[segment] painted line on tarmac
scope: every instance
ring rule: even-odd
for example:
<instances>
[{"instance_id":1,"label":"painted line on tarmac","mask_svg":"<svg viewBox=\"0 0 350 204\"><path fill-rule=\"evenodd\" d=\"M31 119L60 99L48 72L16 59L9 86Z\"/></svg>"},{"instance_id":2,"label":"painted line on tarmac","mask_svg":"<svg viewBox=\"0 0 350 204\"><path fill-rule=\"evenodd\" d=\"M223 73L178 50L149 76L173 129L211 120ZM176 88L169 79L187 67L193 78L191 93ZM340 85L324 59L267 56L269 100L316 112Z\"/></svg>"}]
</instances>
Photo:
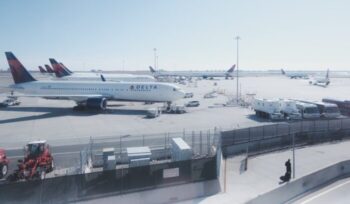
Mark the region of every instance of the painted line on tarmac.
<instances>
[{"instance_id":1,"label":"painted line on tarmac","mask_svg":"<svg viewBox=\"0 0 350 204\"><path fill-rule=\"evenodd\" d=\"M320 197L328 193L341 187L349 183L350 183L350 180L349 180L344 183L342 183L329 189L314 196L300 203L301 204L305 204L311 202L311 201Z\"/></svg>"}]
</instances>

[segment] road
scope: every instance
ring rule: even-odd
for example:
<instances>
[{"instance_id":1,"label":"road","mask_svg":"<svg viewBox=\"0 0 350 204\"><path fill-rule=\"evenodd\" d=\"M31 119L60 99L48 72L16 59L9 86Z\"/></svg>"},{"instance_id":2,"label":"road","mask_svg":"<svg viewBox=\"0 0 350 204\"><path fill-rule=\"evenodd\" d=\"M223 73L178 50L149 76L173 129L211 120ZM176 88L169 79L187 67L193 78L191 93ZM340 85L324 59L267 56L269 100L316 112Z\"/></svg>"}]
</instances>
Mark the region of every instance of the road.
<instances>
[{"instance_id":1,"label":"road","mask_svg":"<svg viewBox=\"0 0 350 204\"><path fill-rule=\"evenodd\" d=\"M304 197L297 201L293 202L295 204L327 204L331 203L342 204L348 204L350 200L350 178L346 178L348 179L343 179L331 184Z\"/></svg>"}]
</instances>

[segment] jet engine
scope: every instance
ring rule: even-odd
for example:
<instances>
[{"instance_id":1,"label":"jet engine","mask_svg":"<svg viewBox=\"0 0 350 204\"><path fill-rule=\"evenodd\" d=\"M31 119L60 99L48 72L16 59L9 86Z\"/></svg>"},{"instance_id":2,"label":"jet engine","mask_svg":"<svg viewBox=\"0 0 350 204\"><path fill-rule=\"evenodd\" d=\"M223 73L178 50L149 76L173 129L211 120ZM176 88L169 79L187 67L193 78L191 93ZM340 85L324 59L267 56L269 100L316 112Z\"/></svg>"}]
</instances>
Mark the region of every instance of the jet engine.
<instances>
[{"instance_id":1,"label":"jet engine","mask_svg":"<svg viewBox=\"0 0 350 204\"><path fill-rule=\"evenodd\" d=\"M107 105L107 101L106 98L91 98L87 99L86 103L86 107L92 109L98 109L105 110Z\"/></svg>"}]
</instances>

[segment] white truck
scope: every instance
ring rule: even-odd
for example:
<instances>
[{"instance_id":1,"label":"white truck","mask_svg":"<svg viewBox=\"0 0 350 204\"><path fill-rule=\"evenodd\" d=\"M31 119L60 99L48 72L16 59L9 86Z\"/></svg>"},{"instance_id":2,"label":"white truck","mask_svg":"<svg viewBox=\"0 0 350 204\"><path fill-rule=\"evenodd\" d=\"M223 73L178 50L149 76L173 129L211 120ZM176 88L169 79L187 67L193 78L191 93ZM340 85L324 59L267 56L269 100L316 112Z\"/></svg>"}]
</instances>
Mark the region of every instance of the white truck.
<instances>
[{"instance_id":1,"label":"white truck","mask_svg":"<svg viewBox=\"0 0 350 204\"><path fill-rule=\"evenodd\" d=\"M316 119L321 117L321 115L318 108L315 104L307 103L299 101L296 101L296 106L299 110L302 115L302 118L309 119Z\"/></svg>"},{"instance_id":2,"label":"white truck","mask_svg":"<svg viewBox=\"0 0 350 204\"><path fill-rule=\"evenodd\" d=\"M280 99L279 101L281 113L283 114L286 119L294 120L298 120L302 119L302 115L296 105L296 101L287 99Z\"/></svg>"},{"instance_id":3,"label":"white truck","mask_svg":"<svg viewBox=\"0 0 350 204\"><path fill-rule=\"evenodd\" d=\"M284 119L284 115L281 112L279 100L258 99L254 99L252 106L255 111L257 116L270 119L273 120L279 120Z\"/></svg>"}]
</instances>

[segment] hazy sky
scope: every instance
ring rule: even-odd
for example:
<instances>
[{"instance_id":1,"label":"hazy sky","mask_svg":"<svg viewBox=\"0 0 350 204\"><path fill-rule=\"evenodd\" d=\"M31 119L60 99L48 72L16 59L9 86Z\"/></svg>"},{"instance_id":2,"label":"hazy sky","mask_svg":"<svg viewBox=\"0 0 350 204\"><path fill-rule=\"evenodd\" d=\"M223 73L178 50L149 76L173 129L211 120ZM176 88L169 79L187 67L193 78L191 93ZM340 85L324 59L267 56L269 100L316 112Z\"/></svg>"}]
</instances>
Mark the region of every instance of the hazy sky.
<instances>
[{"instance_id":1,"label":"hazy sky","mask_svg":"<svg viewBox=\"0 0 350 204\"><path fill-rule=\"evenodd\" d=\"M236 60L236 53L234 36L239 35L242 39L240 43L240 68L245 69L278 69L282 67L288 69L322 70L327 68L350 71L350 0L295 0L291 1L271 0L123 0L105 0L0 0L0 69L9 67L3 52L12 50L27 68L36 69L37 66L48 62L48 57L53 57L75 70L105 69L103 70L122 69L124 60L126 70L144 70L155 62L153 48L157 48L159 68L173 70L185 70L228 69Z\"/></svg>"}]
</instances>

